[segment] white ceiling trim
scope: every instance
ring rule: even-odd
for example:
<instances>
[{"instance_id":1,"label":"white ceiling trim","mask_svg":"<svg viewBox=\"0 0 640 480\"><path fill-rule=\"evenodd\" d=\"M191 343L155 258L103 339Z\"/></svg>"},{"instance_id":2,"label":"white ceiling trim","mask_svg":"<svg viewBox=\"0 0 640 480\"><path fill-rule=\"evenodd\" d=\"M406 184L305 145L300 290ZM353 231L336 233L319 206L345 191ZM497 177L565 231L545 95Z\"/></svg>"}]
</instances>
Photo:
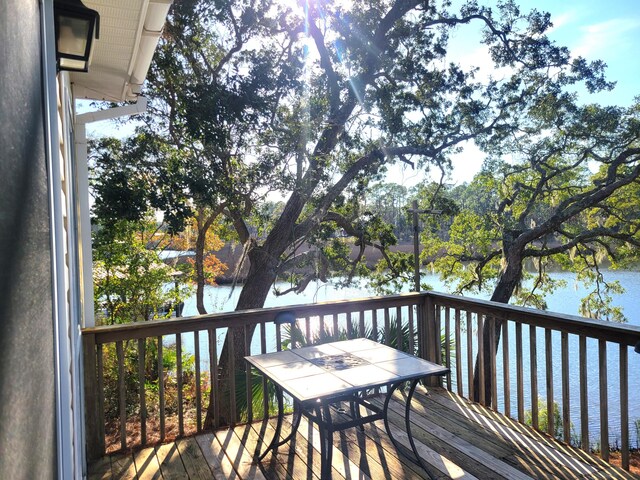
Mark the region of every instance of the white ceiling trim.
<instances>
[{"instance_id":1,"label":"white ceiling trim","mask_svg":"<svg viewBox=\"0 0 640 480\"><path fill-rule=\"evenodd\" d=\"M75 97L118 102L135 99L140 92L163 28L168 11L173 0L83 0L86 6L98 11L100 15L100 37L95 43L91 64L87 73L75 72L70 75Z\"/></svg>"}]
</instances>

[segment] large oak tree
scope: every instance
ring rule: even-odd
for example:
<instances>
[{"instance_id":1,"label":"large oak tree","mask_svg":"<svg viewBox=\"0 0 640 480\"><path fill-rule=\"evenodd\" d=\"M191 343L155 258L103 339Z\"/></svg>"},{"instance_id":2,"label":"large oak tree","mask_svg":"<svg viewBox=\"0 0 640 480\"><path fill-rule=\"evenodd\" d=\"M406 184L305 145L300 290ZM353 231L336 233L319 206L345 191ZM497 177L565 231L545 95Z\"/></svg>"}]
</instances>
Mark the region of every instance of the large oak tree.
<instances>
[{"instance_id":1,"label":"large oak tree","mask_svg":"<svg viewBox=\"0 0 640 480\"><path fill-rule=\"evenodd\" d=\"M371 180L381 178L389 164L402 161L420 168L430 165L445 167L463 142L474 139L481 144L501 144L521 130L522 113L584 80L590 90L609 86L601 77L603 65L571 57L567 49L552 44L545 34L551 25L549 14L538 12L522 13L513 1L500 2L496 8L483 7L471 0L455 11L448 1L399 0L309 1L294 9L278 2L185 0L174 5L145 93L151 100L152 112L140 134L154 146L149 152L153 181L167 218L177 229L189 208L206 206L215 215L225 215L243 246L249 271L236 308L261 308L275 281L303 264L314 265L302 275L289 276L295 290L338 269L354 274L359 269L336 256L336 241L331 234L340 228L363 248L366 244L384 250L395 241L389 229L360 208L360 197ZM495 68L509 73L485 80L448 59L448 40L454 32L477 25ZM269 222L269 229L260 236L252 224L268 191L280 192L285 204ZM231 329L221 356L221 367L227 367L229 342L233 340L236 366L243 365L244 333Z\"/></svg>"},{"instance_id":2,"label":"large oak tree","mask_svg":"<svg viewBox=\"0 0 640 480\"><path fill-rule=\"evenodd\" d=\"M558 285L548 274L551 268L562 268L576 273L576 278L593 288L582 301L580 314L594 318L622 320L622 312L611 304L612 293L620 293L620 286L606 281L601 266L627 267L637 262L640 243L640 105L624 108L575 105L572 98L559 93L549 97L526 112L526 122L521 122L521 129L499 144L484 145L491 155L471 184L446 194L458 197L459 207L446 237L423 235L424 255L456 292L489 289L491 300L506 303L513 301L546 309L545 295ZM486 365L486 402L491 403L490 366ZM487 359L491 349L497 349L486 334L484 348ZM496 343L500 340L501 321L496 319ZM475 394L478 400L478 372L476 363ZM525 270L526 264L536 268L533 274Z\"/></svg>"}]
</instances>

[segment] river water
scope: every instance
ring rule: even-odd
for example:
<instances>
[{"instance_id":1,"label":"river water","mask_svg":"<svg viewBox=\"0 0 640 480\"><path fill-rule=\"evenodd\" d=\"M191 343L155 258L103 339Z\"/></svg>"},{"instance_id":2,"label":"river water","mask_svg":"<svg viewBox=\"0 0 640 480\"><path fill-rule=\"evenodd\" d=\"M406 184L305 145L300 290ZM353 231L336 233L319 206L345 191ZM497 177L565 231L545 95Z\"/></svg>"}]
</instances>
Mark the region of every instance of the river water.
<instances>
[{"instance_id":1,"label":"river water","mask_svg":"<svg viewBox=\"0 0 640 480\"><path fill-rule=\"evenodd\" d=\"M337 289L329 285L310 285L304 293L296 295L292 294L280 297L270 294L265 303L265 307L281 306L312 303L329 300L356 299L374 295L364 283L356 287ZM626 290L624 294L614 296L614 303L622 307L629 324L640 325L640 272L610 271L605 273L607 281L618 280ZM612 446L620 443L619 359L619 348L609 343L607 351L608 371L608 397L610 442ZM572 274L564 272L552 273L552 278L565 280L567 284L546 298L549 311L574 315L578 315L580 300L587 292L581 285L576 283ZM589 339L587 343L587 361L590 378L588 389L590 419L589 426L589 435L593 443L598 442L600 427L599 420L598 343ZM640 356L629 349L629 410L631 445L638 448L640 441L640 436L635 424L636 420L640 423ZM577 336L569 336L570 409L573 432L578 439L580 434L578 340ZM205 304L210 313L234 310L240 291L241 285L234 290L229 286L206 287ZM554 332L552 336L554 372L553 391L555 401L562 404L560 333ZM545 359L545 345L544 330L537 329L537 354L539 399L546 400ZM516 393L515 326L511 321L510 330L510 352L511 416L517 415ZM525 410L531 410L529 356L529 328L523 328L523 338ZM502 352L498 351L497 359L499 410L503 412L503 396L501 392L503 383ZM423 280L435 290L445 292L446 288L436 275L424 275ZM195 297L185 301L184 316L196 315ZM193 335L185 334L182 339L185 351L193 352L194 346ZM273 329L267 329L267 347L275 350L275 334ZM208 340L203 331L200 336L201 352L208 352ZM464 392L467 392L466 380L467 376L466 354L462 354L462 371L465 381ZM209 370L207 355L202 354L202 367L204 372ZM222 328L218 335L218 346L220 350L226 332ZM255 338L252 347L252 353L258 353L259 338ZM466 352L466 336L462 334L461 351ZM477 298L489 298L487 293ZM478 345L473 345L475 353Z\"/></svg>"}]
</instances>

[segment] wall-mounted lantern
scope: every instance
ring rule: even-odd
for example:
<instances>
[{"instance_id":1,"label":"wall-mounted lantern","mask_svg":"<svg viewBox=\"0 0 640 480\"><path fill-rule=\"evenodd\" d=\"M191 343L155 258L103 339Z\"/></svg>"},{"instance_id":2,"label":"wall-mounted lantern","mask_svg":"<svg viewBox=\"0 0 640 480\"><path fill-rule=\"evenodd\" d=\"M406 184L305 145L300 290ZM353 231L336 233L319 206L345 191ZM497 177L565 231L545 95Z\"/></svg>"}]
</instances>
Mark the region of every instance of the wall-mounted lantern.
<instances>
[{"instance_id":1,"label":"wall-mounted lantern","mask_svg":"<svg viewBox=\"0 0 640 480\"><path fill-rule=\"evenodd\" d=\"M58 70L64 70L84 72L88 71L94 38L99 38L99 15L97 11L88 8L79 0L55 0L54 9L56 40L56 54Z\"/></svg>"}]
</instances>

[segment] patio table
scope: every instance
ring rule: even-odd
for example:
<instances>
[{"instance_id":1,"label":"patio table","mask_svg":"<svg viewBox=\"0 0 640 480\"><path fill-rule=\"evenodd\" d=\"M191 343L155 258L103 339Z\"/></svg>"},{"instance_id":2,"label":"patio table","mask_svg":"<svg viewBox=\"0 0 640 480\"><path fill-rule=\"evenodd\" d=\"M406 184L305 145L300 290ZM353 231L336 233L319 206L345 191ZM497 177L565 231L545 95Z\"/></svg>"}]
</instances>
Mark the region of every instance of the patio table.
<instances>
[{"instance_id":1,"label":"patio table","mask_svg":"<svg viewBox=\"0 0 640 480\"><path fill-rule=\"evenodd\" d=\"M395 390L405 383L410 382L405 409L405 428L414 457L406 456L428 472L417 451L412 435L410 423L410 405L416 387L420 379L430 376L447 374L449 369L371 340L360 338L289 350L245 357L246 361L258 370L274 384L277 393L278 415L274 438L261 455L257 445L256 460L260 461L271 451L286 443L295 435L302 416L317 424L321 441L321 479L331 478L331 464L334 432L355 427L363 429L363 425L378 420L383 420L387 434L398 450L406 454L392 434L387 416L389 402ZM293 419L291 432L284 439L280 440L284 412L283 391L293 399ZM349 420L335 422L331 413L331 404L347 402L349 406ZM367 391L386 386L386 394L382 409L367 399ZM361 415L360 406L364 406L371 414Z\"/></svg>"}]
</instances>

